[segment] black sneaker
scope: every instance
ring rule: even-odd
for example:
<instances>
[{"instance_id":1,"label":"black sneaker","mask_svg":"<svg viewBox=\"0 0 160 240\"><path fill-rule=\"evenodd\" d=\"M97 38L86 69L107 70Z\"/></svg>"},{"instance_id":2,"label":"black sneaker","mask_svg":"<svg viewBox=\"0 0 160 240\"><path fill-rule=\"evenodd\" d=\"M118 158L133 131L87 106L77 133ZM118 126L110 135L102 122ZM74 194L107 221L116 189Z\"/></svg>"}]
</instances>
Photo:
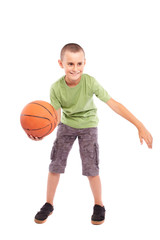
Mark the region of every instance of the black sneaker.
<instances>
[{"instance_id":1,"label":"black sneaker","mask_svg":"<svg viewBox=\"0 0 160 240\"><path fill-rule=\"evenodd\" d=\"M96 204L94 207L94 211L92 216L91 219L91 223L95 225L99 225L103 223L105 218L105 210L104 205L102 208L101 206Z\"/></svg>"},{"instance_id":2,"label":"black sneaker","mask_svg":"<svg viewBox=\"0 0 160 240\"><path fill-rule=\"evenodd\" d=\"M46 222L47 219L49 215L51 215L54 209L52 205L49 203L45 203L44 205L36 215L34 220L35 222L40 224Z\"/></svg>"}]
</instances>

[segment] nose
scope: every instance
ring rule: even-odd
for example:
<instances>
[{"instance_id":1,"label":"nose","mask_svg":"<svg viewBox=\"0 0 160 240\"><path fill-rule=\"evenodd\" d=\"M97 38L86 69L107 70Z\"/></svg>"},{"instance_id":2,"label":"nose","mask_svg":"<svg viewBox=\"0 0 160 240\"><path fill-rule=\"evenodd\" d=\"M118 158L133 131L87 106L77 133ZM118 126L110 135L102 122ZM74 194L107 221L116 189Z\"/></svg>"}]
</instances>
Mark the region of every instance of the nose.
<instances>
[{"instance_id":1,"label":"nose","mask_svg":"<svg viewBox=\"0 0 160 240\"><path fill-rule=\"evenodd\" d=\"M76 72L78 69L77 65L75 64L73 68L74 71Z\"/></svg>"}]
</instances>

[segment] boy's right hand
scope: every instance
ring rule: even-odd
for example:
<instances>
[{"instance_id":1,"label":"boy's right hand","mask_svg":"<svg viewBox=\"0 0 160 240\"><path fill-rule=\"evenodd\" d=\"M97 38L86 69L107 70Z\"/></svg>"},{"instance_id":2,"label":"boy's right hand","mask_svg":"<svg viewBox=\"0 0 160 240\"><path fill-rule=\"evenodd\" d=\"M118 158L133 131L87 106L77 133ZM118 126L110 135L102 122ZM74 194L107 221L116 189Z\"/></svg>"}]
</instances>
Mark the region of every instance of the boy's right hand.
<instances>
[{"instance_id":1,"label":"boy's right hand","mask_svg":"<svg viewBox=\"0 0 160 240\"><path fill-rule=\"evenodd\" d=\"M27 134L29 138L35 141L38 141L43 139L43 137L41 138L32 136L31 134Z\"/></svg>"}]
</instances>

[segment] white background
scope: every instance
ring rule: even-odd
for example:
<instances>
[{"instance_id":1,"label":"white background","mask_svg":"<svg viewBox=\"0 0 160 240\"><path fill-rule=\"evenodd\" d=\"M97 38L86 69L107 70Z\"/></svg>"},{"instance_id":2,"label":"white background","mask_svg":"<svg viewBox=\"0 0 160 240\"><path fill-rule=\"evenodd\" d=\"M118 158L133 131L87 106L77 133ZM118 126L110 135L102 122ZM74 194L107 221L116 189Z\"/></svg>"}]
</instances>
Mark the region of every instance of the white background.
<instances>
[{"instance_id":1,"label":"white background","mask_svg":"<svg viewBox=\"0 0 160 240\"><path fill-rule=\"evenodd\" d=\"M160 197L159 193L160 173L160 116L159 112L160 46L160 9L158 0L129 0L95 1L83 0L79 1L17 0L12 1L0 0L0 75L1 91L0 95L1 109L0 124L1 128L0 175L0 209L1 233L3 239L67 239L131 239L160 239ZM110 110L107 105L95 98L99 116L100 173L103 187L103 199L106 209L106 222L100 226L93 226L90 222L93 205L93 199L87 178L81 175L81 164L77 140L68 158L68 165L65 174L61 176L55 199L55 210L53 214L44 225L38 225L34 223L34 216L45 201L48 167L50 160L50 152L57 130L40 142L35 142L29 139L20 126L20 113L26 104L37 99L49 101L49 92L51 84L64 74L57 64L62 46L70 42L79 43L85 49L87 62L85 72L95 77L114 99L120 102L125 106L143 123L153 136L154 140L153 149L149 150L145 144L140 145L137 129L131 124Z\"/></svg>"}]
</instances>

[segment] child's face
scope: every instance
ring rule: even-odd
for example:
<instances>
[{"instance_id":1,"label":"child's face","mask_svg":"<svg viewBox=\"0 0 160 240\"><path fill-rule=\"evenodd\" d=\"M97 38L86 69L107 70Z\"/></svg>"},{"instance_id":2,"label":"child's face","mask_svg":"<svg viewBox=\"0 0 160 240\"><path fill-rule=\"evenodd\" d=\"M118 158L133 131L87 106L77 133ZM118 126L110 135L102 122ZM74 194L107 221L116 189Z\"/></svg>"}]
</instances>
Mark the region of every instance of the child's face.
<instances>
[{"instance_id":1,"label":"child's face","mask_svg":"<svg viewBox=\"0 0 160 240\"><path fill-rule=\"evenodd\" d=\"M84 55L84 53L82 51L74 53L69 51L66 51L63 57L63 59L58 61L60 66L64 69L66 76L66 81L74 82L80 80L81 76L83 72L86 61Z\"/></svg>"}]
</instances>

